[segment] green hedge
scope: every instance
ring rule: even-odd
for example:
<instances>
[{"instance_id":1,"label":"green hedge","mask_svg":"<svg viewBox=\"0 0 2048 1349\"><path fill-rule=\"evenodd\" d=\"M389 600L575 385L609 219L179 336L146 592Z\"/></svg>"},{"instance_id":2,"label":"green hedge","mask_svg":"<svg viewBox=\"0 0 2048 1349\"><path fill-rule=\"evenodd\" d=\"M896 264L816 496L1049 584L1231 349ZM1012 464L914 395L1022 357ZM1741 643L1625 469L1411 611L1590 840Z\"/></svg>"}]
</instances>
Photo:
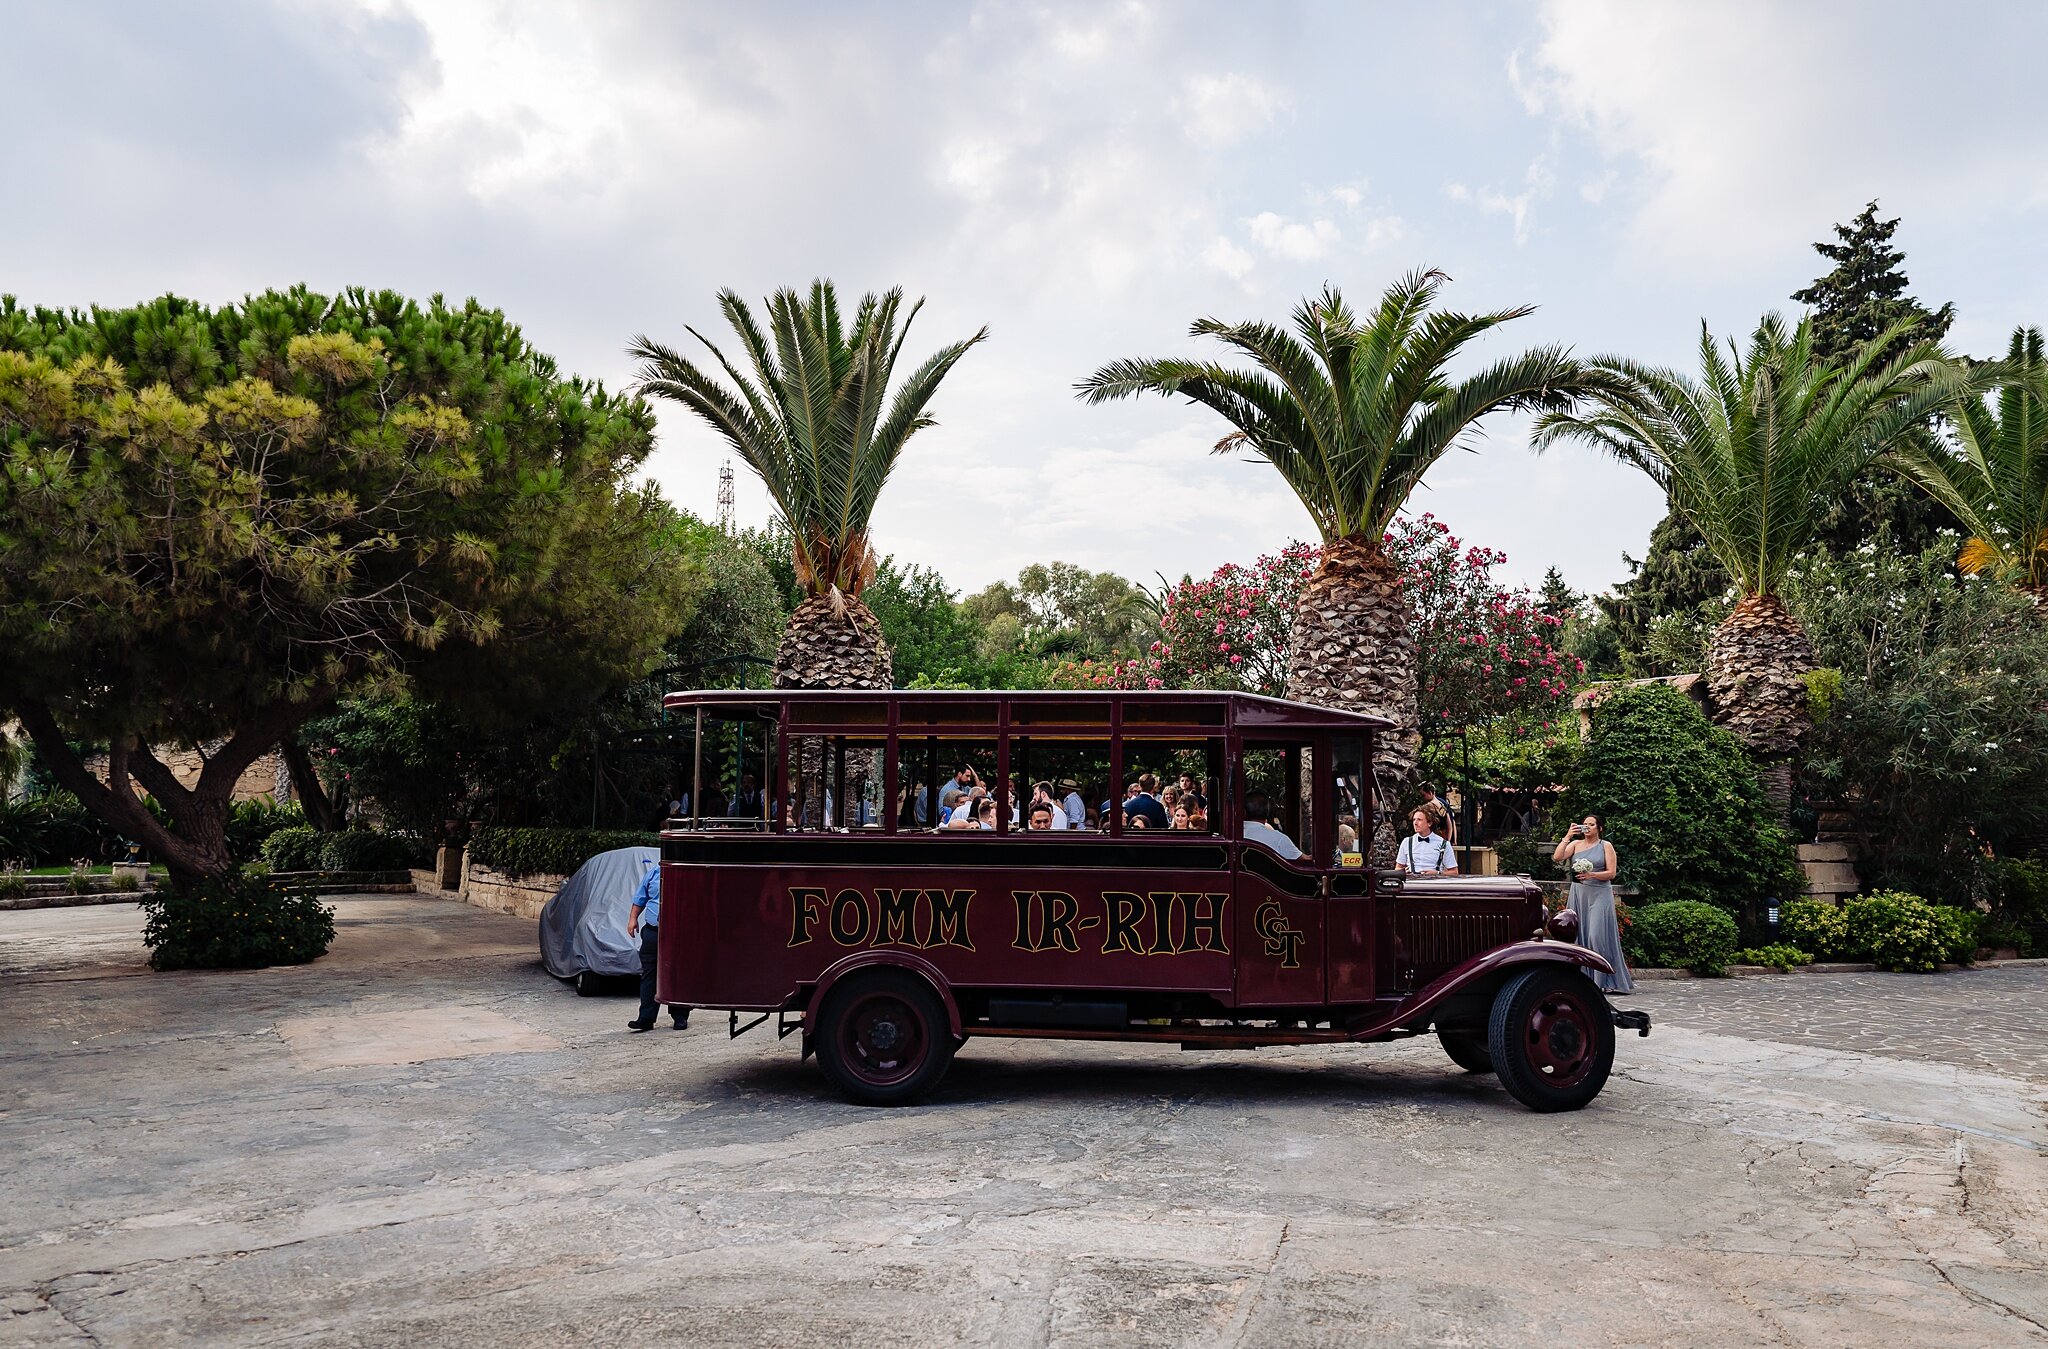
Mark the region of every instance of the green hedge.
<instances>
[{"instance_id":1,"label":"green hedge","mask_svg":"<svg viewBox=\"0 0 2048 1349\"><path fill-rule=\"evenodd\" d=\"M144 939L151 952L150 965L157 970L192 968L246 968L305 963L325 953L335 937L334 911L311 895L274 888L259 879L238 873L179 889L166 886L140 901L146 917Z\"/></svg>"},{"instance_id":2,"label":"green hedge","mask_svg":"<svg viewBox=\"0 0 2048 1349\"><path fill-rule=\"evenodd\" d=\"M1840 907L1812 901L1795 901L1781 910L1781 930L1785 941L1819 960L1869 961L1882 969L1900 972L1935 972L1941 963L1966 964L1973 959L1984 915L1950 905L1936 904L1904 891L1882 891L1852 899Z\"/></svg>"},{"instance_id":3,"label":"green hedge","mask_svg":"<svg viewBox=\"0 0 2048 1349\"><path fill-rule=\"evenodd\" d=\"M659 835L649 832L568 828L492 828L477 829L469 844L470 861L509 875L570 875L592 856L621 848L659 846Z\"/></svg>"},{"instance_id":4,"label":"green hedge","mask_svg":"<svg viewBox=\"0 0 2048 1349\"><path fill-rule=\"evenodd\" d=\"M310 826L293 826L274 831L265 839L260 851L261 858L271 871L284 872L316 871L320 867L321 833Z\"/></svg>"},{"instance_id":5,"label":"green hedge","mask_svg":"<svg viewBox=\"0 0 2048 1349\"><path fill-rule=\"evenodd\" d=\"M266 838L260 855L270 870L280 872L324 871L329 872L387 872L427 865L432 851L426 842L414 835L373 831L344 831L324 834L312 828L301 826L279 829Z\"/></svg>"},{"instance_id":6,"label":"green hedge","mask_svg":"<svg viewBox=\"0 0 2048 1349\"><path fill-rule=\"evenodd\" d=\"M1813 956L1793 945L1780 942L1760 947L1739 950L1734 955L1732 963L1740 965L1751 965L1772 968L1786 972L1813 963Z\"/></svg>"},{"instance_id":7,"label":"green hedge","mask_svg":"<svg viewBox=\"0 0 2048 1349\"><path fill-rule=\"evenodd\" d=\"M231 805L226 830L230 853L237 862L248 862L262 857L263 845L271 835L281 829L305 826L306 818L302 809L297 803L278 804L266 795L253 800L236 802Z\"/></svg>"},{"instance_id":8,"label":"green hedge","mask_svg":"<svg viewBox=\"0 0 2048 1349\"><path fill-rule=\"evenodd\" d=\"M1739 943L1735 919L1720 908L1703 902L1681 900L1650 905L1637 911L1628 939L1629 959L1647 967L1686 969L1701 975L1718 976L1724 973Z\"/></svg>"}]
</instances>

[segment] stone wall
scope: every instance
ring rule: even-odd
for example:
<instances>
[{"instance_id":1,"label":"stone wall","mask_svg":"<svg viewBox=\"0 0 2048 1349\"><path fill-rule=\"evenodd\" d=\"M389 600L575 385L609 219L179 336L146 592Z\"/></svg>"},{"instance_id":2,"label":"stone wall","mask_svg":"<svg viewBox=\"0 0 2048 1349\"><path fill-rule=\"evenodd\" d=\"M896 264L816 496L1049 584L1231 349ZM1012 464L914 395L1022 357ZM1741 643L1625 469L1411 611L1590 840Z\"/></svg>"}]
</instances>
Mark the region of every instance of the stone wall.
<instances>
[{"instance_id":1,"label":"stone wall","mask_svg":"<svg viewBox=\"0 0 2048 1349\"><path fill-rule=\"evenodd\" d=\"M1812 899L1837 903L1858 893L1860 889L1860 881L1855 867L1853 846L1845 841L1825 841L1797 845L1798 862L1806 877L1808 894Z\"/></svg>"},{"instance_id":2,"label":"stone wall","mask_svg":"<svg viewBox=\"0 0 2048 1349\"><path fill-rule=\"evenodd\" d=\"M243 772L233 788L232 799L238 803L268 797L281 804L294 799L288 770L280 751L273 749L259 757ZM206 762L200 752L157 745L153 751L179 781L188 788L196 784ZM103 784L107 778L107 760L103 754L87 759L86 766Z\"/></svg>"},{"instance_id":3,"label":"stone wall","mask_svg":"<svg viewBox=\"0 0 2048 1349\"><path fill-rule=\"evenodd\" d=\"M512 914L522 918L537 919L546 903L560 888L568 877L555 875L510 876L471 862L465 855L459 892L465 902L484 909Z\"/></svg>"}]
</instances>

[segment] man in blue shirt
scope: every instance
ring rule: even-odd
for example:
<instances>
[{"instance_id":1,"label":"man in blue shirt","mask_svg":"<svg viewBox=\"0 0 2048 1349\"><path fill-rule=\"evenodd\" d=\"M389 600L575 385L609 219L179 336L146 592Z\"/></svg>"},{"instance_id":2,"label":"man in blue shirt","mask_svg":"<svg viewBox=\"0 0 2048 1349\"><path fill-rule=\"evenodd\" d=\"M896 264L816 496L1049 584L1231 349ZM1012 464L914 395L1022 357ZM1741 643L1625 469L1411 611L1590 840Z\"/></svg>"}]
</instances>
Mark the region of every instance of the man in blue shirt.
<instances>
[{"instance_id":1,"label":"man in blue shirt","mask_svg":"<svg viewBox=\"0 0 2048 1349\"><path fill-rule=\"evenodd\" d=\"M652 1031L659 1011L656 996L659 915L661 898L661 875L658 863L650 863L632 901L628 924L628 935L640 937L641 984L639 1013L637 1019L629 1023L629 1030L635 1033ZM689 1008L670 1006L673 1027L680 1029L687 1027Z\"/></svg>"}]
</instances>

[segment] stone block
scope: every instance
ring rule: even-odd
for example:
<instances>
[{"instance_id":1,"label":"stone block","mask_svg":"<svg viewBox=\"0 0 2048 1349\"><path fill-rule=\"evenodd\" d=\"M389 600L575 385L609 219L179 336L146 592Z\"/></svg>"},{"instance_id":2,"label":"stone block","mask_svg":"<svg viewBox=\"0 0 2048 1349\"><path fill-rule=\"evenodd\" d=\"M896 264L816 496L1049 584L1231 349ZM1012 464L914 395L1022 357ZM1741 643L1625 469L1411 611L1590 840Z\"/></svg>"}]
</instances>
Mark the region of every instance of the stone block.
<instances>
[{"instance_id":1,"label":"stone block","mask_svg":"<svg viewBox=\"0 0 2048 1349\"><path fill-rule=\"evenodd\" d=\"M1802 863L1846 863L1854 860L1853 849L1846 841L1823 842L1797 844L1797 859Z\"/></svg>"}]
</instances>

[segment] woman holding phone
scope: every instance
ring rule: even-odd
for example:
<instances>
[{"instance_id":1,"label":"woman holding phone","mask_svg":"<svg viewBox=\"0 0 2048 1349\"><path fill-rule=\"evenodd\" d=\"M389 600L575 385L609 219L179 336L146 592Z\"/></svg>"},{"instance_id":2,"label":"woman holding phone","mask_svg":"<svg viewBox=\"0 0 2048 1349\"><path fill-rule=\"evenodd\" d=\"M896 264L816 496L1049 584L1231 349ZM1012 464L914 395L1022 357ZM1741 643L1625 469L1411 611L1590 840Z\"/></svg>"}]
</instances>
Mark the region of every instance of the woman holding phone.
<instances>
[{"instance_id":1,"label":"woman holding phone","mask_svg":"<svg viewBox=\"0 0 2048 1349\"><path fill-rule=\"evenodd\" d=\"M1582 822L1572 824L1553 852L1553 861L1568 868L1572 876L1568 906L1579 918L1579 942L1603 956L1613 968L1614 974L1594 973L1597 986L1610 995L1623 995L1633 991L1633 982L1622 949L1612 883L1619 865L1613 845L1604 839L1604 819L1599 813L1589 813Z\"/></svg>"}]
</instances>

